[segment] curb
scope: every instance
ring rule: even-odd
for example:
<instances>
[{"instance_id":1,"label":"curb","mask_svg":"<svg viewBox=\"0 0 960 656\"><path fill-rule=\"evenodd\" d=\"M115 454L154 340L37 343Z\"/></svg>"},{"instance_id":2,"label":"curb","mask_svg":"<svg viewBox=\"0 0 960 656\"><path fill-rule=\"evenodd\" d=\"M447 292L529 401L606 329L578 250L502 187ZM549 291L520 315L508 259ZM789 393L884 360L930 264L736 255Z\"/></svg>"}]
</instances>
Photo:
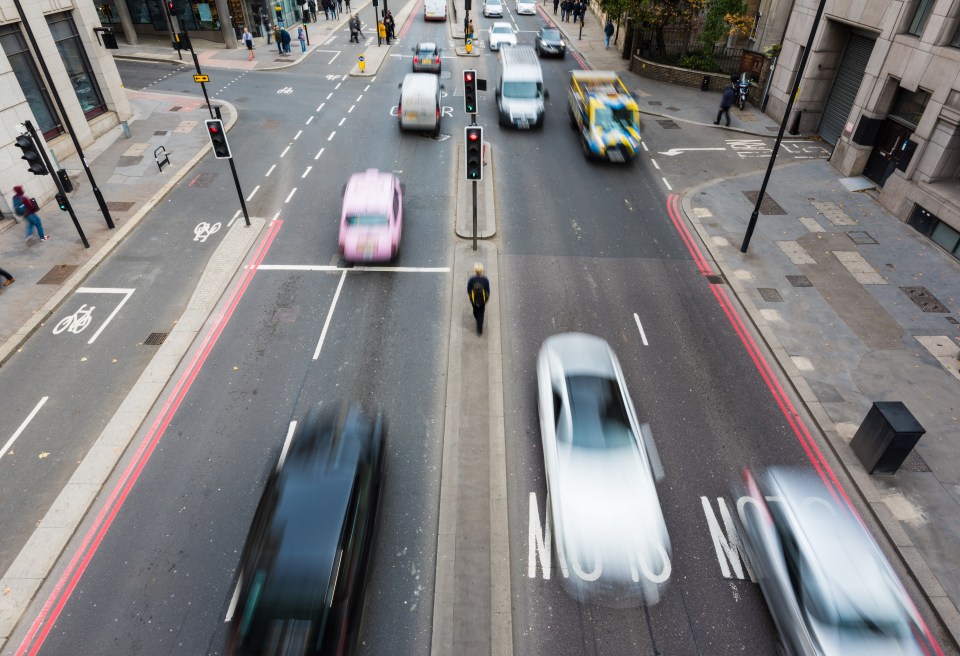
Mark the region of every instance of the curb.
<instances>
[{"instance_id":1,"label":"curb","mask_svg":"<svg viewBox=\"0 0 960 656\"><path fill-rule=\"evenodd\" d=\"M724 182L757 175L755 171L725 178L718 177L690 188L679 195L685 219L694 229L700 241L723 275L739 306L776 361L780 372L788 381L793 392L800 401L819 432L820 441L825 443L877 523L881 527L888 542L923 595L932 612L941 623L956 645L960 643L960 613L916 548L899 521L883 505L882 498L872 479L862 470L851 469L847 455L840 450L845 445L836 430L835 424L829 417L809 385L789 359L785 349L763 318L758 315L757 309L721 254L712 248L710 236L693 211L693 198L702 191ZM934 581L940 592L928 589ZM788 167L805 163L796 162L783 165Z\"/></svg>"},{"instance_id":2,"label":"curb","mask_svg":"<svg viewBox=\"0 0 960 656\"><path fill-rule=\"evenodd\" d=\"M681 118L673 115L640 109L641 114L659 117L707 128L711 128L755 136L762 137L775 138L777 133L753 131L745 128L726 126L722 126ZM785 134L781 140L811 140L816 138L812 136L796 135L797 136Z\"/></svg>"}]
</instances>

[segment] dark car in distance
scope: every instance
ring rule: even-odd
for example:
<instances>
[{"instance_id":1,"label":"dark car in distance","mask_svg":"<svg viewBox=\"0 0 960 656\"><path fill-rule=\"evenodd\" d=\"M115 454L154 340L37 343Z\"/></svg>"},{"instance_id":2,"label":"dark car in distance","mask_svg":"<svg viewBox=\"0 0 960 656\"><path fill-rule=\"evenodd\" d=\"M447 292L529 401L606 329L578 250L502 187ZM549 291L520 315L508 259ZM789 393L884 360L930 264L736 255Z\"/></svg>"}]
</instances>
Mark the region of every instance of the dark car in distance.
<instances>
[{"instance_id":1,"label":"dark car in distance","mask_svg":"<svg viewBox=\"0 0 960 656\"><path fill-rule=\"evenodd\" d=\"M270 475L253 520L241 558L236 607L232 617L226 653L235 655L352 654L357 642L383 469L385 431L382 416L367 417L356 403L342 412L312 413L293 434Z\"/></svg>"},{"instance_id":2,"label":"dark car in distance","mask_svg":"<svg viewBox=\"0 0 960 656\"><path fill-rule=\"evenodd\" d=\"M537 54L541 57L548 55L558 56L562 58L565 57L566 46L559 29L551 27L544 26L539 29L535 39L535 47Z\"/></svg>"}]
</instances>

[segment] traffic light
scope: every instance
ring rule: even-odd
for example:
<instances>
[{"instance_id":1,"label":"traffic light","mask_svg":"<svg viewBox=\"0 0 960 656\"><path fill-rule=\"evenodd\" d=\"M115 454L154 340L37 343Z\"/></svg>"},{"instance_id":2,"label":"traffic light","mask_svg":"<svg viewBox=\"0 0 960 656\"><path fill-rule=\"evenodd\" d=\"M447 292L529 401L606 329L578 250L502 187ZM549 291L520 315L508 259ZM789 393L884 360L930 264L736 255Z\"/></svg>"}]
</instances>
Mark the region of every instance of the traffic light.
<instances>
[{"instance_id":1,"label":"traffic light","mask_svg":"<svg viewBox=\"0 0 960 656\"><path fill-rule=\"evenodd\" d=\"M232 158L232 156L223 125L221 119L207 119L205 122L215 157L218 159L227 159Z\"/></svg>"},{"instance_id":2,"label":"traffic light","mask_svg":"<svg viewBox=\"0 0 960 656\"><path fill-rule=\"evenodd\" d=\"M68 172L64 169L60 169L56 172L61 184L61 185L65 192L72 192L74 188L72 181L69 176Z\"/></svg>"},{"instance_id":3,"label":"traffic light","mask_svg":"<svg viewBox=\"0 0 960 656\"><path fill-rule=\"evenodd\" d=\"M65 195L58 192L55 197L58 203L59 209L62 211L67 211L67 199Z\"/></svg>"},{"instance_id":4,"label":"traffic light","mask_svg":"<svg viewBox=\"0 0 960 656\"><path fill-rule=\"evenodd\" d=\"M175 9L173 0L169 0L166 4L170 15L175 15Z\"/></svg>"},{"instance_id":5,"label":"traffic light","mask_svg":"<svg viewBox=\"0 0 960 656\"><path fill-rule=\"evenodd\" d=\"M35 175L47 175L48 172L42 158L33 139L28 134L23 134L16 137L15 144L23 153L21 159L28 161L29 171Z\"/></svg>"},{"instance_id":6,"label":"traffic light","mask_svg":"<svg viewBox=\"0 0 960 656\"><path fill-rule=\"evenodd\" d=\"M463 72L464 92L464 107L467 114L477 114L477 79L475 70L466 70Z\"/></svg>"},{"instance_id":7,"label":"traffic light","mask_svg":"<svg viewBox=\"0 0 960 656\"><path fill-rule=\"evenodd\" d=\"M483 128L479 126L467 126L465 129L465 149L466 179L469 181L477 181L482 180L483 166L482 158L483 142Z\"/></svg>"}]
</instances>

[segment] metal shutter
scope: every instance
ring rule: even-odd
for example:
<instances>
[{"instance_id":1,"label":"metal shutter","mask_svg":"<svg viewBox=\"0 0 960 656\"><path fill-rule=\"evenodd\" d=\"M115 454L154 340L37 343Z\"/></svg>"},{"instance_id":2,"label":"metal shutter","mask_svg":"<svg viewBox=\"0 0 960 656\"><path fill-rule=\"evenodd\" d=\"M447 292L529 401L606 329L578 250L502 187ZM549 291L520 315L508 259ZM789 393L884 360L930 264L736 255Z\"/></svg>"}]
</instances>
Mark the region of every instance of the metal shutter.
<instances>
[{"instance_id":1,"label":"metal shutter","mask_svg":"<svg viewBox=\"0 0 960 656\"><path fill-rule=\"evenodd\" d=\"M825 104L821 120L817 132L828 143L835 145L842 132L853 105L864 75L865 70L873 48L875 40L851 32L846 49L840 62L832 88Z\"/></svg>"}]
</instances>

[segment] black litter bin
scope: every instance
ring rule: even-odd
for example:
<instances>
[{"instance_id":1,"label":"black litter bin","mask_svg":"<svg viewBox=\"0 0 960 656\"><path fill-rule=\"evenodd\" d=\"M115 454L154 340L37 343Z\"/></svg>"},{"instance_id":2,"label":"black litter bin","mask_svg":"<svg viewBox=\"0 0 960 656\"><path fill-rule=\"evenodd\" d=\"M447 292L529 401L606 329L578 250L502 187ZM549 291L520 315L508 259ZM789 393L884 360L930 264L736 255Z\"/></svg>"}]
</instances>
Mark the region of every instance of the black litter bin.
<instances>
[{"instance_id":1,"label":"black litter bin","mask_svg":"<svg viewBox=\"0 0 960 656\"><path fill-rule=\"evenodd\" d=\"M902 402L875 402L850 443L852 449L869 474L895 474L903 462L918 442L925 430Z\"/></svg>"},{"instance_id":2,"label":"black litter bin","mask_svg":"<svg viewBox=\"0 0 960 656\"><path fill-rule=\"evenodd\" d=\"M710 83L710 76L704 75L701 82L700 89L702 91L708 91Z\"/></svg>"}]
</instances>

